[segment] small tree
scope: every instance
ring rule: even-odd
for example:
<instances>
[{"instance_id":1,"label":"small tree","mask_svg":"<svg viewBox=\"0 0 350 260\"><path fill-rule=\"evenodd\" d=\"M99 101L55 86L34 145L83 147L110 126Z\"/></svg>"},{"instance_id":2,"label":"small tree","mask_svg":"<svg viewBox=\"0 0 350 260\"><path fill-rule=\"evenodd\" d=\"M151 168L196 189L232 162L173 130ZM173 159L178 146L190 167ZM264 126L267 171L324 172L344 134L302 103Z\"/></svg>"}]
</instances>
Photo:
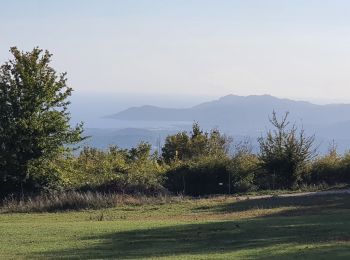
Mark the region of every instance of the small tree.
<instances>
[{"instance_id":1,"label":"small tree","mask_svg":"<svg viewBox=\"0 0 350 260\"><path fill-rule=\"evenodd\" d=\"M17 193L26 188L31 191L34 187L38 187L42 184L38 177L42 175L42 171L48 168L49 162L61 153L70 150L66 145L82 141L82 125L71 128L69 123L70 115L67 109L69 104L67 98L72 94L72 89L66 85L66 72L58 75L53 68L49 66L51 54L36 47L30 52L23 53L14 47L9 50L15 58L0 66L0 185L1 193L13 192Z\"/></svg>"},{"instance_id":2,"label":"small tree","mask_svg":"<svg viewBox=\"0 0 350 260\"><path fill-rule=\"evenodd\" d=\"M178 160L183 160L189 158L190 154L190 139L189 137L185 131L178 133L174 135L170 135L166 137L165 143L162 149L162 156L165 161L167 163Z\"/></svg>"},{"instance_id":3,"label":"small tree","mask_svg":"<svg viewBox=\"0 0 350 260\"><path fill-rule=\"evenodd\" d=\"M152 147L149 143L142 142L137 145L137 146L130 149L129 152L129 156L128 156L131 161L135 161L139 160L143 161L148 159L151 157L151 153Z\"/></svg>"},{"instance_id":4,"label":"small tree","mask_svg":"<svg viewBox=\"0 0 350 260\"><path fill-rule=\"evenodd\" d=\"M212 129L210 132L208 140L208 153L211 155L220 156L229 154L231 146L231 145L233 141L232 137L226 135L221 133L218 129Z\"/></svg>"},{"instance_id":5,"label":"small tree","mask_svg":"<svg viewBox=\"0 0 350 260\"><path fill-rule=\"evenodd\" d=\"M232 139L225 135L220 133L219 129L214 129L209 133L203 131L197 122L192 125L192 130L189 134L185 131L172 135L167 136L165 143L162 149L162 156L165 162L170 163L178 160L181 161L188 160L202 156L225 156L228 154Z\"/></svg>"},{"instance_id":6,"label":"small tree","mask_svg":"<svg viewBox=\"0 0 350 260\"><path fill-rule=\"evenodd\" d=\"M196 157L203 155L208 154L208 133L202 130L197 122L195 122L192 126L192 130L190 138L190 143L189 148L190 148L189 152L191 158Z\"/></svg>"},{"instance_id":7,"label":"small tree","mask_svg":"<svg viewBox=\"0 0 350 260\"><path fill-rule=\"evenodd\" d=\"M315 148L313 150L314 136L307 137L303 129L302 128L299 132L294 123L290 128L289 126L290 122L286 119L288 118L288 113L285 114L280 121L278 120L275 112L273 112L270 121L272 125L275 129L272 131L268 131L266 137L260 137L258 141L260 145L260 149L259 160L260 158L262 168L269 182L271 188L286 188L291 186L301 179L302 170L306 163L314 157L315 153Z\"/></svg>"},{"instance_id":8,"label":"small tree","mask_svg":"<svg viewBox=\"0 0 350 260\"><path fill-rule=\"evenodd\" d=\"M231 190L231 186L234 192L243 192L256 189L255 180L259 167L260 162L258 156L252 152L253 148L249 138L247 138L239 142L234 145L233 154L228 168L230 176L230 192Z\"/></svg>"}]
</instances>

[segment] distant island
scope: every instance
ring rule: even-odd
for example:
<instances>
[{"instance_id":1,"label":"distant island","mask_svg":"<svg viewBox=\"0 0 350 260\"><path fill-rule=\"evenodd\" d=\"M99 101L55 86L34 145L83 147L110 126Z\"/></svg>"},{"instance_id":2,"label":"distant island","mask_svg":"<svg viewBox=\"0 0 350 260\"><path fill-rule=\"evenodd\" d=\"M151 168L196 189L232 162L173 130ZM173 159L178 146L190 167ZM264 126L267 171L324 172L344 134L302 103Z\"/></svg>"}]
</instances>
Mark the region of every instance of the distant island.
<instances>
[{"instance_id":1,"label":"distant island","mask_svg":"<svg viewBox=\"0 0 350 260\"><path fill-rule=\"evenodd\" d=\"M281 115L286 111L290 112L290 120L296 123L299 127L303 127L308 134L316 134L316 138L321 147L321 150L325 151L329 143L333 140L337 143L340 151L346 151L350 145L350 139L348 134L350 131L350 104L334 104L320 105L305 101L297 101L289 99L283 99L267 95L254 95L248 96L228 95L215 100L199 104L189 108L169 108L146 105L136 107L132 107L114 114L107 115L106 118L114 119L127 125L127 122L140 122L138 128L133 128L133 130L123 127L117 130L109 130L108 134L100 129L87 129L88 133L93 137L91 143L99 147L105 146L109 143L119 143L123 146L127 147L136 143L143 138L155 145L159 138L164 138L168 133L172 133L176 130L187 130L194 121L198 122L204 129L218 128L224 132L237 138L247 137L251 137L254 143L256 138L266 131L269 126L269 116L273 110ZM156 122L160 125L170 121L179 123L171 129L163 130L149 129L147 122Z\"/></svg>"}]
</instances>

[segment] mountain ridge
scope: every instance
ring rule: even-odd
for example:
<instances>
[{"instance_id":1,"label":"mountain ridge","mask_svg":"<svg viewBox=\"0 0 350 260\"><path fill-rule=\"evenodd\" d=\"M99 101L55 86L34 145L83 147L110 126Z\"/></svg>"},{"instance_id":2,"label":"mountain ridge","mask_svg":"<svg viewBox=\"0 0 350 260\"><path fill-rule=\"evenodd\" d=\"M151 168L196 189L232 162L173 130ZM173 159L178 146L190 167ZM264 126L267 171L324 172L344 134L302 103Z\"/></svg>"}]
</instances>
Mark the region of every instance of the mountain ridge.
<instances>
[{"instance_id":1,"label":"mountain ridge","mask_svg":"<svg viewBox=\"0 0 350 260\"><path fill-rule=\"evenodd\" d=\"M279 98L269 95L255 95L247 96L227 95L212 101L206 102L187 108L167 108L148 105L136 107L131 107L108 117L120 120L165 121L177 121L190 122L197 121L206 128L218 127L228 132L236 134L246 134L251 135L266 127L268 123L268 118L272 111L282 114L288 111L290 114L290 120L308 126L315 130L320 126L325 127L333 124L337 124L341 123L350 121L350 104L332 104L320 105L305 101L297 101L290 99Z\"/></svg>"},{"instance_id":2,"label":"mountain ridge","mask_svg":"<svg viewBox=\"0 0 350 260\"><path fill-rule=\"evenodd\" d=\"M158 140L164 140L166 136L183 130L190 131L191 125L196 120L206 132L213 128L217 128L221 131L231 136L236 140L243 140L245 136L251 139L256 147L256 138L264 134L271 126L268 119L274 109L280 118L286 110L290 112L289 120L296 123L297 127L303 127L308 135L316 134L316 144L320 146L321 153L327 152L328 145L333 140L337 143L340 153L350 149L350 104L329 104L321 105L306 101L297 101L290 99L283 99L267 95L257 95L247 96L227 95L211 101L201 103L185 108L168 108L159 106L147 105L135 106L106 117L114 123L115 130L95 129L87 129L88 134L94 137L90 141L91 146L106 147L110 144L117 144L123 147L131 147L142 141L146 141L157 147Z\"/></svg>"}]
</instances>

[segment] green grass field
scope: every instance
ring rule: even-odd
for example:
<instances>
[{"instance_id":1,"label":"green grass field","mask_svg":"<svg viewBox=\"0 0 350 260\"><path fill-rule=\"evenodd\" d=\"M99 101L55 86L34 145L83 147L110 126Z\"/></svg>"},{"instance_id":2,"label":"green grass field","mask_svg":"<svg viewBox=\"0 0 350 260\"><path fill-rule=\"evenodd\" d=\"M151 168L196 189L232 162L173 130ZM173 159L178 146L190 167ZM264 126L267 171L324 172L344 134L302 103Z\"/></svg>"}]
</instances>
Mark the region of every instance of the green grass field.
<instances>
[{"instance_id":1,"label":"green grass field","mask_svg":"<svg viewBox=\"0 0 350 260\"><path fill-rule=\"evenodd\" d=\"M308 197L280 197L239 200L233 197L217 197L209 199L185 199L168 204L135 206L122 206L111 209L56 213L0 214L0 259L40 258L93 259L109 258L118 259L285 259L350 259L350 195L343 195L327 195Z\"/></svg>"}]
</instances>

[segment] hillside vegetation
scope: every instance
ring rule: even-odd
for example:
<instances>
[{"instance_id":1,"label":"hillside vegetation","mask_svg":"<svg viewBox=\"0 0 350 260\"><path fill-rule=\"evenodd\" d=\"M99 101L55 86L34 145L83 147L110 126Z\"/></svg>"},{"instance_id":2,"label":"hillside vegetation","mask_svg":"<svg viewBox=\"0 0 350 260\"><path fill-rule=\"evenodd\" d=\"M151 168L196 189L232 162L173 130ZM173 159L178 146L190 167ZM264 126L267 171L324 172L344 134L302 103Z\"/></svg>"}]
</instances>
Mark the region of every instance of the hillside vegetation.
<instances>
[{"instance_id":1,"label":"hillside vegetation","mask_svg":"<svg viewBox=\"0 0 350 260\"><path fill-rule=\"evenodd\" d=\"M143 142L129 149L122 149L117 146L112 146L105 150L88 147L79 147L79 143L85 139L82 123L72 127L70 123L69 98L73 90L67 84L66 73L58 73L50 66L52 54L37 47L29 52L23 52L14 47L10 51L14 58L0 66L0 207L15 210L14 206L18 204L18 211L43 209L56 210L108 207L114 205L112 201L121 194L155 197L166 195L183 195L198 196L218 194L233 194L266 190L294 190L321 187L350 182L350 153L341 155L337 153L336 145L332 144L327 155L318 157L314 135L308 135L306 131L289 120L289 112L280 115L273 110L270 117L271 129L258 138L259 152L253 153L249 140L237 143L230 137L215 129L205 132L197 122L193 124L191 131L183 131L167 136L164 143L155 151L150 144ZM210 109L211 104L203 104L200 108ZM301 103L307 107L311 104Z\"/></svg>"}]
</instances>

